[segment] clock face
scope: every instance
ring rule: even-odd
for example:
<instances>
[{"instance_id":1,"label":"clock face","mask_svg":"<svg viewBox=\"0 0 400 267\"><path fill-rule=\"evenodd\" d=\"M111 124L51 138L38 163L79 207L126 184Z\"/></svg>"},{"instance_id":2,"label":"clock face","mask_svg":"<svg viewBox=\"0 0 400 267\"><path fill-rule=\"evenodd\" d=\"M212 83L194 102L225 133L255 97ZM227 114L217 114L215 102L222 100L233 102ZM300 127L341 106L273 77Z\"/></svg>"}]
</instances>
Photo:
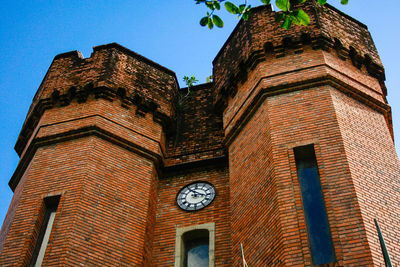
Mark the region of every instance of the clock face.
<instances>
[{"instance_id":1,"label":"clock face","mask_svg":"<svg viewBox=\"0 0 400 267\"><path fill-rule=\"evenodd\" d=\"M177 203L180 208L187 211L194 211L199 210L205 207L211 203L214 199L216 194L214 187L210 183L204 182L194 182L182 188L179 192L177 196Z\"/></svg>"}]
</instances>

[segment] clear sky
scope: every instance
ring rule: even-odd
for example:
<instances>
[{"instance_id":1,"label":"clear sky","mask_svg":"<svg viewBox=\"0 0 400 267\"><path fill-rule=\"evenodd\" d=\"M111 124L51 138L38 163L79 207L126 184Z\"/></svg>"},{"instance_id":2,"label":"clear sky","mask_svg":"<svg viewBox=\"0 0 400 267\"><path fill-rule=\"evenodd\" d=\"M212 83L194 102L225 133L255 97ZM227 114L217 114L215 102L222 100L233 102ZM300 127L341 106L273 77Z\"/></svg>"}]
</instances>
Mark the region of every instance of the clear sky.
<instances>
[{"instance_id":1,"label":"clear sky","mask_svg":"<svg viewBox=\"0 0 400 267\"><path fill-rule=\"evenodd\" d=\"M180 83L184 75L194 75L203 83L213 70L211 62L238 21L232 16L224 15L225 28L210 30L199 26L199 19L205 14L206 9L195 4L195 0L171 0L167 1L155 0L138 1L132 0L46 0L31 0L29 1L6 1L1 5L0 28L0 149L0 223L2 223L13 195L7 184L18 163L18 157L13 148L33 97L53 58L57 54L73 50L80 50L85 57L89 57L93 46L116 42L176 72ZM329 0L328 2L367 25L372 35L386 70L389 103L393 110L393 118L396 144L400 143L400 84L399 55L400 31L398 27L399 5L398 1L392 0L377 1L369 0L350 0L347 6L339 5L340 0Z\"/></svg>"}]
</instances>

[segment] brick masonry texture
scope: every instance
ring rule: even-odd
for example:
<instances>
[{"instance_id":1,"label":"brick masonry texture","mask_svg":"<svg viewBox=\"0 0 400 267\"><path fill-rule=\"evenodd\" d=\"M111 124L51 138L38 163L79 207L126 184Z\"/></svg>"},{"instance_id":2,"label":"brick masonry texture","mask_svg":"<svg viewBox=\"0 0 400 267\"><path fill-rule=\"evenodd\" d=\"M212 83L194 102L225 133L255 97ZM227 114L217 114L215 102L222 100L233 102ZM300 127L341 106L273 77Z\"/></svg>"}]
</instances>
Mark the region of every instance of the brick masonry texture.
<instances>
[{"instance_id":1,"label":"brick masonry texture","mask_svg":"<svg viewBox=\"0 0 400 267\"><path fill-rule=\"evenodd\" d=\"M196 168L189 170L185 169L167 174L159 182L158 194L157 215L154 233L154 248L153 253L152 266L174 266L175 238L177 228L211 222L215 222L216 239L215 242L215 266L232 266L231 258L232 260L230 237L229 189L228 170L226 164L219 166L209 166L200 168ZM214 202L208 207L197 212L189 212L181 210L175 203L176 193L184 186L189 183L199 181L207 181L214 185L217 196Z\"/></svg>"},{"instance_id":2,"label":"brick masonry texture","mask_svg":"<svg viewBox=\"0 0 400 267\"><path fill-rule=\"evenodd\" d=\"M214 112L213 101L213 88L211 83L197 86L191 88L189 97L185 100L181 111L177 111L177 117L176 128L173 134L168 135L167 142L167 149L169 153L166 163L168 166L185 162L224 156L224 147L222 142L224 135L222 129L222 114ZM187 94L187 88L184 88L182 94Z\"/></svg>"},{"instance_id":3,"label":"brick masonry texture","mask_svg":"<svg viewBox=\"0 0 400 267\"><path fill-rule=\"evenodd\" d=\"M44 196L61 194L61 198L50 244L46 252L48 255L44 263L45 266L63 265L76 266L81 264L86 265L98 265L101 261L103 266L113 266L118 265L127 266L138 265L142 260L145 244L145 226L150 223L149 217L154 217L154 208L148 207L155 203L150 201L152 184L157 183L157 179L152 162L126 150L96 137L87 137L40 148L32 160L32 165L26 172L18 187L22 187L22 196L9 231L10 235L3 249L0 266L23 266L28 264L40 224L40 211L43 207L42 200Z\"/></svg>"},{"instance_id":4,"label":"brick masonry texture","mask_svg":"<svg viewBox=\"0 0 400 267\"><path fill-rule=\"evenodd\" d=\"M250 20L240 22L213 61L214 82L179 90L174 72L115 43L96 47L89 58L84 58L76 51L61 54L55 57L33 100L15 148L21 159L9 183L14 195L0 233L0 266L28 266L44 217L44 197L61 195L43 266L175 266L176 229L208 223L215 223L215 266L241 266L239 245L243 244L246 260L249 266L313 266L293 147L314 144L324 200L335 252L335 261L328 266L385 266L374 220L379 222L393 266L400 265L400 205L400 163L394 149L390 107L387 103L384 70L371 37L366 26L328 5L321 7L311 0L302 7L311 15L311 24L308 28L294 26L289 30L282 30L274 21L274 13L269 6L254 8ZM215 187L217 197L210 205L196 212L186 212L176 205L176 196L180 189L194 181L207 181ZM180 107L178 99L187 94L189 89L189 94Z\"/></svg>"},{"instance_id":5,"label":"brick masonry texture","mask_svg":"<svg viewBox=\"0 0 400 267\"><path fill-rule=\"evenodd\" d=\"M364 65L364 71L379 79L384 79L384 74L378 54L366 26L342 13L330 6L319 7L313 0L302 8L311 15L309 27L294 26L289 30L281 29L278 23L274 23L275 15L271 8L262 7L255 9L253 14L249 20L240 22L216 57L213 62L214 70L216 96L215 101L220 108L226 107L226 97L237 93L238 82L245 81L250 70L254 69L259 63L266 61L266 56L271 55L278 58L285 56L289 50L297 54L302 52L304 45L308 45L315 49L331 50L343 59L349 58L354 65L360 68Z\"/></svg>"}]
</instances>

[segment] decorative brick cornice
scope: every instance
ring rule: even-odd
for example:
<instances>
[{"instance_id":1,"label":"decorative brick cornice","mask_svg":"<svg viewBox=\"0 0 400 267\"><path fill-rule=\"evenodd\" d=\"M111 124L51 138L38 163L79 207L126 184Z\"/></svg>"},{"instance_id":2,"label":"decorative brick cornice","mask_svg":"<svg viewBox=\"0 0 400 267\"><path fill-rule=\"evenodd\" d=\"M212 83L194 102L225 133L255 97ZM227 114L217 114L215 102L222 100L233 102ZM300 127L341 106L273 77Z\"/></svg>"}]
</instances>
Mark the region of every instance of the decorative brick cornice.
<instances>
[{"instance_id":1,"label":"decorative brick cornice","mask_svg":"<svg viewBox=\"0 0 400 267\"><path fill-rule=\"evenodd\" d=\"M292 52L298 54L303 52L305 46L310 45L315 50L321 49L328 52L333 53L338 56L341 60L345 60L350 59L352 64L360 70L364 66L369 75L377 79L382 84L384 84L385 76L384 68L373 60L367 53L363 56L352 47L348 49L343 46L341 41L336 38L332 40L328 37L323 35L312 38L309 34L303 33L298 38L286 37L281 40L281 45L275 45L271 42L266 42L264 45L264 50L253 51L247 59L247 60L240 62L238 69L233 71L229 79L226 80L225 85L215 89L217 89L217 97L215 101L215 106L218 111L221 112L226 108L228 97L234 97L238 89L238 84L246 82L249 72L253 70L261 63L267 60L272 56L276 58L281 58ZM385 96L386 94L386 90L384 90Z\"/></svg>"},{"instance_id":2,"label":"decorative brick cornice","mask_svg":"<svg viewBox=\"0 0 400 267\"><path fill-rule=\"evenodd\" d=\"M131 151L152 161L155 165L157 170L161 171L164 174L171 173L183 170L192 169L209 166L219 166L228 167L228 157L226 153L221 156L216 156L208 158L185 162L186 163L175 164L166 166L164 160L165 156L164 154L160 155L140 145L128 140L105 129L99 127L95 125L90 126L85 126L78 129L71 130L64 132L33 139L20 161L14 173L9 182L10 188L14 191L26 169L34 156L38 148L62 142L90 136L95 136Z\"/></svg>"},{"instance_id":3,"label":"decorative brick cornice","mask_svg":"<svg viewBox=\"0 0 400 267\"><path fill-rule=\"evenodd\" d=\"M335 77L327 73L325 76L315 78L299 82L287 83L272 87L262 88L246 107L239 118L234 123L230 131L225 135L224 142L228 148L235 138L241 131L257 110L260 105L269 97L281 94L323 86L329 85L363 103L367 105L371 108L383 114L385 117L390 130L391 130L391 110L390 106L377 100L369 95L357 89ZM260 79L267 78L265 77Z\"/></svg>"},{"instance_id":4,"label":"decorative brick cornice","mask_svg":"<svg viewBox=\"0 0 400 267\"><path fill-rule=\"evenodd\" d=\"M66 106L75 100L79 103L85 103L90 96L94 96L95 99L104 99L112 102L118 99L122 107L129 109L133 106L136 106L136 113L143 115L147 113L153 114L154 121L161 124L167 131L172 119L167 115L160 111L159 106L154 100L136 92L133 94L128 94L124 88L111 88L104 86L97 86L92 83L89 83L82 87L73 86L64 94L62 94L56 89L52 92L51 97L40 99L37 103L28 117L22 129L16 144L15 149L20 157L26 145L44 112L49 109L62 106Z\"/></svg>"},{"instance_id":5,"label":"decorative brick cornice","mask_svg":"<svg viewBox=\"0 0 400 267\"><path fill-rule=\"evenodd\" d=\"M61 142L72 140L89 136L96 136L126 149L134 152L148 159L153 161L158 169L161 164L162 166L162 157L159 155L141 146L136 144L97 126L87 126L78 129L65 132L44 137L33 139L24 155L21 159L14 173L9 182L10 188L14 191L26 169L34 156L37 149L43 146L50 145Z\"/></svg>"},{"instance_id":6,"label":"decorative brick cornice","mask_svg":"<svg viewBox=\"0 0 400 267\"><path fill-rule=\"evenodd\" d=\"M247 81L248 73L253 70L262 62L267 63L275 59L303 53L307 49L321 50L331 53L344 61L348 61L364 73L377 79L382 86L384 93L386 93L384 84L385 76L384 70L371 37L366 26L353 18L344 14L330 5L321 6L314 1L308 1L298 6L309 13L311 22L308 27L293 26L290 30L281 30L274 20L276 14L268 5L252 9L252 16L246 21L241 21L234 30L213 61L214 68L215 90L214 104L217 110L222 111L226 108L228 97L234 97L240 85Z\"/></svg>"}]
</instances>

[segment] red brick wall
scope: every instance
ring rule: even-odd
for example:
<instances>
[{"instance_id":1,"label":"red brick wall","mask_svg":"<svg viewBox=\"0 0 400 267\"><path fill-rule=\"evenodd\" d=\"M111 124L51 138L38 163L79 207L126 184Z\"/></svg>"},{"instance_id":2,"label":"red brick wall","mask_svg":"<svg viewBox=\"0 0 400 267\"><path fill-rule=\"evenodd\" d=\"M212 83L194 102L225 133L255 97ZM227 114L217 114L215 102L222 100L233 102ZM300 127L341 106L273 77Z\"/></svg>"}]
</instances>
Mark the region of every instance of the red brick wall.
<instances>
[{"instance_id":1,"label":"red brick wall","mask_svg":"<svg viewBox=\"0 0 400 267\"><path fill-rule=\"evenodd\" d=\"M217 106L226 107L223 103L228 95L235 95L239 83L247 80L247 76L259 63L268 61L267 57L271 54L279 58L293 53L289 51L302 52L304 45L309 45L316 49L330 50L344 59L350 58L353 64L376 77L382 82L384 81L384 73L382 65L374 44L366 26L329 5L322 7L314 1L307 1L302 7L310 16L310 24L307 28L294 25L288 30L283 30L275 20L276 13L266 6L259 7L254 10L248 21L241 21L219 52L213 62L216 94L215 99Z\"/></svg>"},{"instance_id":2,"label":"red brick wall","mask_svg":"<svg viewBox=\"0 0 400 267\"><path fill-rule=\"evenodd\" d=\"M74 100L66 106L60 106L45 110L32 134L15 174L16 188L12 206L0 235L4 246L0 260L0 265L24 265L29 263L40 227L43 214L43 198L49 194L58 194L62 195L51 237L45 264L51 265L68 263L74 265L84 264L95 265L148 265L152 257L152 240L155 218L156 193L158 178L158 165L163 153L163 135L162 126L154 121L152 113L136 114L137 107L125 108L119 99L112 101L89 95L84 104ZM23 167L26 162L30 167Z\"/></svg>"},{"instance_id":3,"label":"red brick wall","mask_svg":"<svg viewBox=\"0 0 400 267\"><path fill-rule=\"evenodd\" d=\"M158 195L158 200L154 233L153 253L152 266L174 266L176 228L208 223L215 222L215 266L232 266L231 242L230 241L230 216L229 207L230 201L228 177L228 171L226 167L216 167L210 166L206 167L193 169L183 169L178 172L165 174L163 178L159 180ZM215 199L210 206L196 212L189 212L181 210L176 203L176 196L181 188L190 183L197 181L207 181L214 185L217 194ZM239 253L237 246L234 253Z\"/></svg>"},{"instance_id":4,"label":"red brick wall","mask_svg":"<svg viewBox=\"0 0 400 267\"><path fill-rule=\"evenodd\" d=\"M227 99L227 106L223 113L224 117L223 124L225 135L229 133L248 107L259 98L261 93L272 94L279 93L278 90L295 90L301 86L311 80L322 80L329 76L352 88L355 94L362 94L375 100L385 105L386 98L379 81L366 73L365 69L360 70L351 64L350 59L344 60L339 59L334 52L327 52L319 50L314 50L309 46L304 46L302 53L296 53L293 51L287 51L287 56L278 58L272 55L266 56L266 61L259 64L253 71L249 72L247 80L239 85L240 88L234 96ZM287 84L292 84L292 87Z\"/></svg>"},{"instance_id":5,"label":"red brick wall","mask_svg":"<svg viewBox=\"0 0 400 267\"><path fill-rule=\"evenodd\" d=\"M75 51L59 55L55 57L35 96L15 147L20 156L28 141L32 136L32 130L37 126L44 111L50 109L61 106L67 106L73 101L85 102L88 96L111 100L119 99L125 108L137 110L141 113L152 113L155 119L164 124L173 117L175 110L175 98L178 86L174 72L163 67L115 43L107 45L96 47L90 58L82 58L79 52Z\"/></svg>"},{"instance_id":6,"label":"red brick wall","mask_svg":"<svg viewBox=\"0 0 400 267\"><path fill-rule=\"evenodd\" d=\"M26 179L28 179L24 176L23 176L18 186L14 191L13 197L9 207L5 218L4 221L0 230L0 255L2 255L2 252L4 248L4 243L7 237L8 233L9 230L14 220L17 210L18 207L21 200L21 195L22 195ZM10 255L9 254L8 259L13 259L14 255ZM27 169L29 170L29 166Z\"/></svg>"},{"instance_id":7,"label":"red brick wall","mask_svg":"<svg viewBox=\"0 0 400 267\"><path fill-rule=\"evenodd\" d=\"M53 61L34 99L33 106L37 103L37 100L49 97L56 88L61 94L66 93L72 87L80 88L91 82L98 86L106 86L114 88L122 87L126 89L128 94L138 94L152 98L160 104L162 111L168 114L172 113L170 103L176 95L177 83L174 72L151 61L117 44L116 43L95 47L91 57L87 58L82 58L79 52L75 51L58 55Z\"/></svg>"},{"instance_id":8,"label":"red brick wall","mask_svg":"<svg viewBox=\"0 0 400 267\"><path fill-rule=\"evenodd\" d=\"M316 12L319 19L319 24L323 33L331 38L337 38L341 41L343 46L347 48L351 46L363 56L367 53L377 64L382 65L379 55L372 38L368 30L367 26L354 19L329 5L322 7L316 6Z\"/></svg>"},{"instance_id":9,"label":"red brick wall","mask_svg":"<svg viewBox=\"0 0 400 267\"><path fill-rule=\"evenodd\" d=\"M291 83L301 88L301 81L306 83L315 77L326 77L325 75L336 75L343 81L347 81L351 85L356 81L348 78L362 75L352 66L342 67L337 73L333 67L346 64L340 60L336 64L331 57L325 57L323 53L313 52L323 58L330 58L328 65L331 69L317 68L275 76L265 76L264 81L257 83L257 78L261 77L263 70L279 72L279 68L273 68L260 64L256 71L249 74L249 79L239 89L234 98L229 100L227 108L224 113L225 135L235 132L229 140L230 178L232 217L232 244L233 248L242 240L248 239L255 255L247 252L249 264L257 265L266 262L278 264L279 260L291 266L304 263L311 264L311 260L301 201L292 147L312 143L316 143L317 156L320 166L322 184L332 232L337 260L339 264L379 264L383 261L372 216L368 211L374 209L377 217L384 218L382 223L386 228L390 250L394 255L398 249L395 231L398 222L392 216L398 213L393 196L398 190L394 181L398 168L398 163L390 133L391 129L386 119L390 114L378 110L375 104L371 108L352 98L352 107L346 107L346 115L342 114L343 105L349 105L349 100L339 104L332 100L331 94L343 96L343 88L334 89L330 86L320 86L312 90L302 89L289 93L293 89L284 84ZM352 87L374 98L384 105L384 96L377 83L370 79L366 79ZM376 164L391 167L379 176L371 174L368 183L360 168L369 160L371 169L376 170ZM377 196L366 191L373 185L379 184L380 179L385 189L375 188L380 192ZM286 250L279 259L273 259L271 250ZM268 236L277 243L267 240L264 229L274 229L282 227ZM384 160L374 152L378 150L391 151ZM345 149L345 144L359 144L357 149ZM255 223L249 223L245 218L263 218ZM266 218L259 216L267 210L274 214ZM386 135L379 138L377 134L372 138L374 132L379 132ZM342 133L343 125L347 125L348 133ZM305 61L292 59L292 65ZM309 54L306 50L296 59ZM361 160L364 154L368 154L368 160ZM359 110L361 106L367 111L361 114ZM379 216L378 211L383 209L387 210ZM352 152L353 157L348 157L348 150ZM336 118L337 112L341 117L338 122ZM362 186L357 185L357 180L362 181ZM349 116L350 111L358 116ZM240 260L236 256L235 263Z\"/></svg>"},{"instance_id":10,"label":"red brick wall","mask_svg":"<svg viewBox=\"0 0 400 267\"><path fill-rule=\"evenodd\" d=\"M210 159L216 157L220 157L225 155L224 146L222 142L224 135L222 127L222 114L214 111L213 101L214 93L213 83L203 84L204 85L195 86L190 89L190 93L183 103L182 109L177 111L176 126L174 131L168 135L166 145L168 154L165 160L165 165L167 166L205 159ZM181 95L186 95L188 89L182 89Z\"/></svg>"},{"instance_id":11,"label":"red brick wall","mask_svg":"<svg viewBox=\"0 0 400 267\"><path fill-rule=\"evenodd\" d=\"M292 148L298 146L312 143L315 144L323 191L336 253L336 259L340 265L355 264L372 264L372 256L366 237L366 231L357 198L356 191L351 178L348 160L345 153L343 142L331 96L336 90L329 87L321 87L270 97L261 106L229 147L230 169L230 181L232 216L232 244L233 248L244 239L248 263L257 266L266 263L270 265L284 263L289 266L311 264L311 260L299 186ZM238 264L239 258L234 255L234 262Z\"/></svg>"},{"instance_id":12,"label":"red brick wall","mask_svg":"<svg viewBox=\"0 0 400 267\"><path fill-rule=\"evenodd\" d=\"M221 115L215 114L212 105L213 92L210 84L202 90L195 90L187 105L191 112L185 113L182 134L188 141L171 144L172 137L165 134L174 124L167 118L175 112L174 80L169 71L117 45L95 48L94 54L88 59L81 59L76 52L57 56L37 93L17 144L21 160L10 182L11 187L15 189L14 199L0 234L0 244L4 249L1 261L13 265L16 257L27 263L30 258L43 217L43 197L55 190L62 196L54 230L55 239L50 242L49 251L55 250L54 255L46 256L50 262L59 258L59 263L83 263L97 265L101 262L107 265L152 265L154 238L159 172L162 165L170 165L225 156L222 141ZM187 218L185 222L190 222L190 218L209 222L210 218L200 217L205 214L223 218L222 223L217 220L217 263L229 265L230 260L229 233L229 204L226 167L197 173L216 185L219 195L216 201L218 207L212 206ZM156 111L144 106L146 98L157 103ZM149 87L172 91L158 95L157 90L146 91ZM88 81L96 81L91 90L84 86ZM21 238L22 229L29 231L29 236ZM117 86L122 86L127 90L121 96ZM139 103L135 97L137 93L143 95ZM71 93L71 86L76 86L75 95ZM170 193L175 196L178 191L171 189ZM189 180L197 177L188 175ZM176 208L174 200L170 205Z\"/></svg>"},{"instance_id":13,"label":"red brick wall","mask_svg":"<svg viewBox=\"0 0 400 267\"><path fill-rule=\"evenodd\" d=\"M122 265L129 266L141 264L144 253L146 226L154 215L154 208L149 207L149 201L152 197L150 190L156 182L153 163L148 160L118 146L112 144L97 137L87 137L39 148L32 160L32 166L24 175L25 180L19 186L24 185L23 192L12 225L8 232L0 262L0 266L22 266L28 263L37 237L39 213L43 206L43 197L52 194L61 194L61 198L45 258L44 264L50 266L67 264L72 265L94 265L111 266Z\"/></svg>"},{"instance_id":14,"label":"red brick wall","mask_svg":"<svg viewBox=\"0 0 400 267\"><path fill-rule=\"evenodd\" d=\"M390 108L387 104L383 72L375 47L366 27L360 23L329 6L322 11L311 4L306 6L311 15L311 26L303 31L297 27L285 32L272 27L270 11L260 8L255 11L252 20L239 24L214 61L214 73L216 81L216 105L223 110L223 122L226 141L229 149L232 226L232 248L237 247L245 239L250 250L246 252L248 264L257 266L263 264L271 265L284 263L289 266L312 264L293 152L293 147L308 144L315 144L323 191L338 265L359 264L363 265L382 264L383 260L373 222L373 216L383 218L381 223L386 231L391 254L398 254L398 241L394 230L399 223L392 215L399 213L394 194L399 190L395 181L399 169L398 160L393 146ZM233 252L234 263L239 264L240 258ZM233 55L240 58L232 66ZM304 38L303 33L308 33L308 40Z\"/></svg>"},{"instance_id":15,"label":"red brick wall","mask_svg":"<svg viewBox=\"0 0 400 267\"><path fill-rule=\"evenodd\" d=\"M292 245L297 246L297 256L306 263L311 264L304 218L292 147L314 142L316 149L316 154L321 178L321 182L337 259L339 265L358 264L371 264L371 258L367 242L365 242L365 229L361 226L362 222L354 188L349 176L348 164L344 152L342 139L336 119L330 93L332 89L328 86L276 96L268 99L269 115L272 136L274 156L279 176L275 178L281 183L282 189L278 194L283 202L280 206L284 209L282 219L286 222L283 226L283 231L286 235L286 241L300 237L302 246ZM291 260L296 260L294 252Z\"/></svg>"},{"instance_id":16,"label":"red brick wall","mask_svg":"<svg viewBox=\"0 0 400 267\"><path fill-rule=\"evenodd\" d=\"M237 251L241 242L243 244L247 262L251 266L263 266L280 265L285 262L286 253L283 238L279 196L277 190L277 183L274 171L275 162L273 160L271 141L267 110L267 106L263 106L253 117L251 121L247 124L229 147L229 155L230 167L229 172L230 182L231 228L232 236L233 262L233 266L239 266L240 262L240 255Z\"/></svg>"},{"instance_id":17,"label":"red brick wall","mask_svg":"<svg viewBox=\"0 0 400 267\"><path fill-rule=\"evenodd\" d=\"M393 147L390 108L387 104L383 67L366 27L329 6L323 7L324 12L312 1L305 6L311 17L311 25L307 28L294 27L287 32L274 22L274 13L266 7L256 8L249 20L239 24L214 61L214 83L194 87L181 113L176 111L177 83L173 72L117 44L96 47L90 58L83 59L77 51L59 55L55 58L34 99L16 146L21 160L10 182L15 194L0 233L0 266L25 265L29 262L43 218L43 197L60 194L61 198L45 261L47 265L172 266L174 262L176 228L215 222L216 237L215 266L235 266L240 264L239 243L243 244L247 262L251 266L303 266L312 264L293 149L298 146L314 143L321 179L321 183L338 265L384 265L373 218L378 218L394 265L400 264L400 241L398 236L399 214L399 162ZM211 205L197 212L185 212L176 205L175 196L183 186L198 180L211 182L216 188L217 196Z\"/></svg>"},{"instance_id":18,"label":"red brick wall","mask_svg":"<svg viewBox=\"0 0 400 267\"><path fill-rule=\"evenodd\" d=\"M383 115L360 103L355 100L335 91L332 91L332 97L341 133L343 138L345 153L349 163L351 178L354 184L357 200L359 203L364 226L367 234L367 239L373 255L374 265L384 265L381 249L378 239L376 228L373 220L377 219L384 237L392 262L393 266L400 266L400 238L398 234L400 222L400 205L400 186L399 182L400 172L400 166L391 135L386 125L385 119Z\"/></svg>"}]
</instances>

